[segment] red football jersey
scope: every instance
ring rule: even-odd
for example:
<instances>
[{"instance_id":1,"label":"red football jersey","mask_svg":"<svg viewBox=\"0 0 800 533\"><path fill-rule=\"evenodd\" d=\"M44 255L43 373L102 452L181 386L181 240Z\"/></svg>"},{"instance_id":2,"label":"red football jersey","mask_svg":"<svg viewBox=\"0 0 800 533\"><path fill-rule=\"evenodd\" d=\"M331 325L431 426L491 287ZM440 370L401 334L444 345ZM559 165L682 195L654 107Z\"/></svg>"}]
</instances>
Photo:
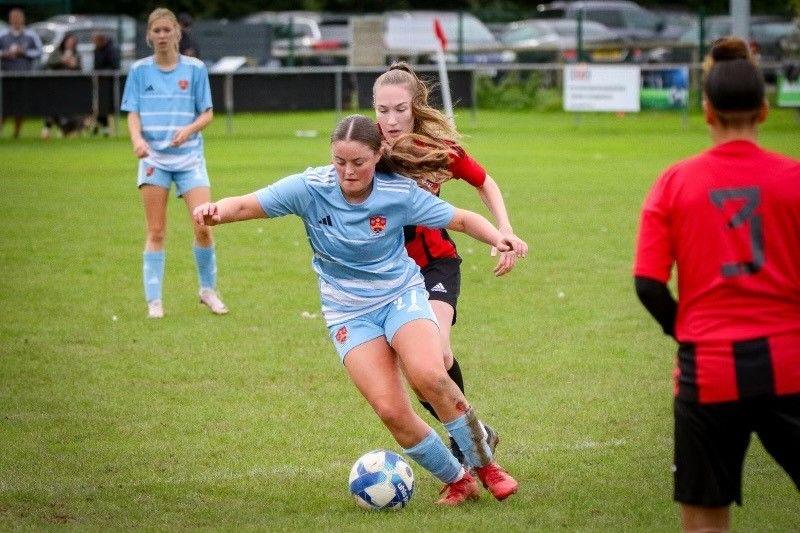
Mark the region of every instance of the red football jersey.
<instances>
[{"instance_id":1,"label":"red football jersey","mask_svg":"<svg viewBox=\"0 0 800 533\"><path fill-rule=\"evenodd\" d=\"M449 236L446 230L430 228L419 226L406 227L406 248L409 255L422 269L433 259L458 257L455 244ZM476 187L482 187L487 176L486 172L479 163L475 160L460 146L454 145L450 162L448 167L454 178L463 180ZM433 184L429 189L438 195L440 191L440 184Z\"/></svg>"},{"instance_id":2,"label":"red football jersey","mask_svg":"<svg viewBox=\"0 0 800 533\"><path fill-rule=\"evenodd\" d=\"M764 150L752 142L740 140L722 144L670 167L655 183L644 203L639 230L634 274L667 283L673 263L677 266L678 298L676 337L680 342L675 375L675 395L685 400L707 403L731 401L763 394L800 394L800 161Z\"/></svg>"},{"instance_id":3,"label":"red football jersey","mask_svg":"<svg viewBox=\"0 0 800 533\"><path fill-rule=\"evenodd\" d=\"M634 274L668 282L673 263L677 265L678 289L677 339L682 342L735 341L800 330L800 161L764 150L752 142L738 140L719 145L699 155L677 163L660 176L644 202L638 238Z\"/></svg>"}]
</instances>

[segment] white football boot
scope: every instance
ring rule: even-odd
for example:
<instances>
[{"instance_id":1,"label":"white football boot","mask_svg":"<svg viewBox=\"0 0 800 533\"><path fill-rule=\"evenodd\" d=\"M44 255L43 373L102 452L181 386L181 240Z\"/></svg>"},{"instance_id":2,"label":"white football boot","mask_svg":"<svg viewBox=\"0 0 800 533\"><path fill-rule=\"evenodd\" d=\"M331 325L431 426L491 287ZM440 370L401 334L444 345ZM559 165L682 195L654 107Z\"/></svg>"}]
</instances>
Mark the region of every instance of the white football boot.
<instances>
[{"instance_id":1,"label":"white football boot","mask_svg":"<svg viewBox=\"0 0 800 533\"><path fill-rule=\"evenodd\" d=\"M163 306L161 300L153 300L148 303L148 318L155 319L159 319L164 317L164 311Z\"/></svg>"},{"instance_id":2,"label":"white football boot","mask_svg":"<svg viewBox=\"0 0 800 533\"><path fill-rule=\"evenodd\" d=\"M228 313L228 309L213 289L201 289L199 294L200 302L208 307L212 313L219 315L223 315Z\"/></svg>"}]
</instances>

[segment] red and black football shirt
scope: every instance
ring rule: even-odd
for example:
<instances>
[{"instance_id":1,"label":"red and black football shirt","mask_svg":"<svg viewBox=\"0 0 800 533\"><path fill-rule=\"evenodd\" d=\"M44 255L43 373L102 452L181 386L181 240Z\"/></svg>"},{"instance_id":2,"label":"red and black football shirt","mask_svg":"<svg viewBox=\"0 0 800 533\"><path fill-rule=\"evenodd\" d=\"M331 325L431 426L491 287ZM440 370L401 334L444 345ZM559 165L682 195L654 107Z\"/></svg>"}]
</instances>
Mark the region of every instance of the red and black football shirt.
<instances>
[{"instance_id":1,"label":"red and black football shirt","mask_svg":"<svg viewBox=\"0 0 800 533\"><path fill-rule=\"evenodd\" d=\"M800 161L764 150L752 142L739 140L719 145L701 154L673 165L659 177L644 202L639 229L634 274L667 283L674 263L678 279L678 306L675 337L682 343L695 345L692 363L678 368L695 375L677 378L692 381L698 386L700 402L736 399L746 385L748 364L742 364L742 351L753 352L748 346L736 348L734 344L755 339L791 336L800 332ZM780 346L781 354L775 354L775 347L767 346L766 358L770 361L753 364L775 373L774 359L782 357L780 381L784 390L800 392L800 347Z\"/></svg>"},{"instance_id":2,"label":"red and black football shirt","mask_svg":"<svg viewBox=\"0 0 800 533\"><path fill-rule=\"evenodd\" d=\"M458 256L455 244L444 229L437 229L420 226L408 226L405 233L407 254L422 268L428 265L432 260L444 258L454 258ZM485 181L487 174L478 162L474 159L460 146L454 145L448 169L452 174L454 178L463 180L477 188L482 187ZM440 189L440 184L432 184L430 190L438 196Z\"/></svg>"}]
</instances>

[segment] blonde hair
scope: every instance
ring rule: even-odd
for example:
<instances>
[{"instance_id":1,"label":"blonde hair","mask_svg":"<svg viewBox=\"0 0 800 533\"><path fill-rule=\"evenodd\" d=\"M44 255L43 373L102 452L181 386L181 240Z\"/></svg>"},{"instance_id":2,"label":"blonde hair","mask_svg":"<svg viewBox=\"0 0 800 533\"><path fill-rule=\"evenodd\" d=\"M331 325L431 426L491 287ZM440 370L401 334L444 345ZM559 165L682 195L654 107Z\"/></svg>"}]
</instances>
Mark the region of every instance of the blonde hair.
<instances>
[{"instance_id":1,"label":"blonde hair","mask_svg":"<svg viewBox=\"0 0 800 533\"><path fill-rule=\"evenodd\" d=\"M181 36L181 28L176 16L172 11L166 8L155 8L150 14L148 18L147 29L147 33L145 37L146 44L151 48L153 48L152 42L150 41L149 32L154 22L160 19L168 19L172 24L176 33L176 38L174 43L176 51L178 51L179 43Z\"/></svg>"},{"instance_id":2,"label":"blonde hair","mask_svg":"<svg viewBox=\"0 0 800 533\"><path fill-rule=\"evenodd\" d=\"M440 184L452 177L452 173L448 169L452 154L461 136L446 116L439 110L429 105L428 100L430 89L429 85L419 78L411 66L404 62L395 62L388 69L376 79L373 88L373 101L378 88L383 86L398 85L404 86L411 95L411 108L413 120L412 133L404 135L397 139L392 147L389 156L398 173L411 177L423 188L431 189L431 184Z\"/></svg>"}]
</instances>

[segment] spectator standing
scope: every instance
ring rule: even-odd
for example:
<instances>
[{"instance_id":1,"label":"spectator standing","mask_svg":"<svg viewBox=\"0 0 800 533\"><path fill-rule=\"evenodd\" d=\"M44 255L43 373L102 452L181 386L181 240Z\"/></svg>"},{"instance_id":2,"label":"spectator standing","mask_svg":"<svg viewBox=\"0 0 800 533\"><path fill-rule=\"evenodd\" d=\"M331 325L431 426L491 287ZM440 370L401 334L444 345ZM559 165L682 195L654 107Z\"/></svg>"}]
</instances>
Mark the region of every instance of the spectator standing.
<instances>
[{"instance_id":1,"label":"spectator standing","mask_svg":"<svg viewBox=\"0 0 800 533\"><path fill-rule=\"evenodd\" d=\"M180 13L178 16L178 21L181 27L181 38L179 44L179 53L182 55L198 58L200 58L200 52L199 47L192 35L191 27L193 22L192 16L187 13Z\"/></svg>"},{"instance_id":2,"label":"spectator standing","mask_svg":"<svg viewBox=\"0 0 800 533\"><path fill-rule=\"evenodd\" d=\"M53 70L62 70L81 71L81 61L77 49L77 38L72 34L67 34L63 39L57 51L51 54L47 61L46 68ZM78 131L78 126L82 125L83 117L71 117L67 115L58 115L54 116L47 116L44 120L44 125L41 136L44 140L50 137L51 129L54 125L58 125L65 134Z\"/></svg>"},{"instance_id":3,"label":"spectator standing","mask_svg":"<svg viewBox=\"0 0 800 533\"><path fill-rule=\"evenodd\" d=\"M100 32L96 32L92 35L92 39L94 46L94 70L98 71L105 70L119 70L120 66L120 53L118 48L112 39L107 34ZM96 136L99 133L107 137L109 133L109 115L106 111L101 111L96 118L96 123L93 132Z\"/></svg>"},{"instance_id":4,"label":"spectator standing","mask_svg":"<svg viewBox=\"0 0 800 533\"><path fill-rule=\"evenodd\" d=\"M14 8L8 14L9 29L0 36L0 68L4 71L25 71L33 69L36 61L40 58L42 51L41 41L35 32L25 29L25 14L20 8ZM18 138L20 133L24 118L22 114L15 114L14 138ZM6 116L0 117L0 129L4 123Z\"/></svg>"}]
</instances>

